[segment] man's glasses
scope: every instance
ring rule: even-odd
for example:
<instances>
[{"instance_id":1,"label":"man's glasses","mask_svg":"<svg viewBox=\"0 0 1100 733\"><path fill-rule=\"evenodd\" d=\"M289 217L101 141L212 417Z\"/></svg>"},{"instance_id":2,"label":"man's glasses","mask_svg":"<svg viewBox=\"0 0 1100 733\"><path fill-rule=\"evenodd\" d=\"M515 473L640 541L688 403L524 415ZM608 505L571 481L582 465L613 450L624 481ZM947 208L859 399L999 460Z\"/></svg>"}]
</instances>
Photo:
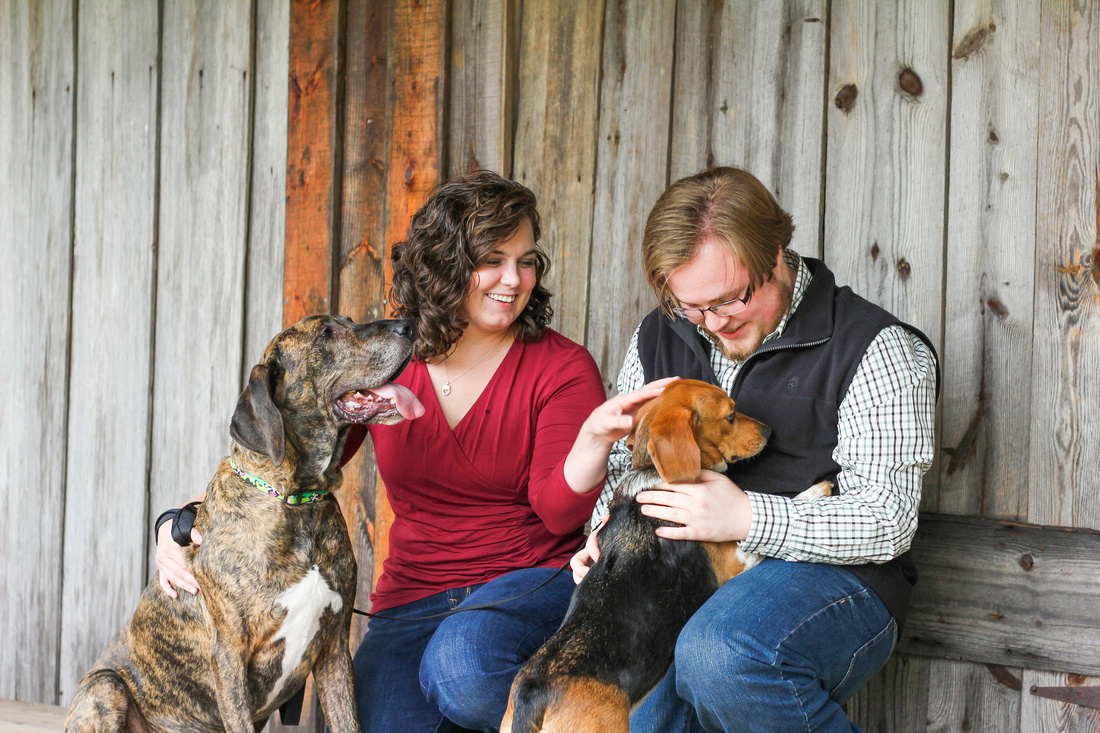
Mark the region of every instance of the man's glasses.
<instances>
[{"instance_id":1,"label":"man's glasses","mask_svg":"<svg viewBox=\"0 0 1100 733\"><path fill-rule=\"evenodd\" d=\"M693 307L672 307L671 311L676 315L696 324L702 323L705 319L705 315L709 311L720 317L729 317L739 314L748 307L753 292L749 291L743 298L735 298L728 301L703 308Z\"/></svg>"}]
</instances>

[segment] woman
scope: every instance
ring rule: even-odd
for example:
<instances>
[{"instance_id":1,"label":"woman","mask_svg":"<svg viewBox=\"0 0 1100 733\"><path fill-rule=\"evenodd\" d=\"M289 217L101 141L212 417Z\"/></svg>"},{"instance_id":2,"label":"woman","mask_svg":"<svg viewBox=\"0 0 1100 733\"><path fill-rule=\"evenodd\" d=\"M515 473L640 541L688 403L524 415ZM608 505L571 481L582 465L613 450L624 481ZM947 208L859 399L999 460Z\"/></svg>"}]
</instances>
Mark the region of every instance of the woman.
<instances>
[{"instance_id":1,"label":"woman","mask_svg":"<svg viewBox=\"0 0 1100 733\"><path fill-rule=\"evenodd\" d=\"M393 294L397 316L415 320L418 330L415 358L397 381L412 390L426 409L424 416L392 426L369 426L379 469L395 516L389 537L389 554L371 599L374 614L354 661L362 731L446 731L447 721L476 730L495 730L503 715L511 682L520 666L559 627L574 586L569 573L554 574L579 547L603 480L609 446L629 429L635 407L661 390L657 385L605 402L601 378L589 352L549 328L551 295L542 284L549 262L537 244L541 230L533 192L484 170L441 186L413 217L407 240L393 247ZM157 560L162 580L193 591L194 583L176 558L164 526L159 534ZM487 604L494 608L439 617L458 607Z\"/></svg>"}]
</instances>

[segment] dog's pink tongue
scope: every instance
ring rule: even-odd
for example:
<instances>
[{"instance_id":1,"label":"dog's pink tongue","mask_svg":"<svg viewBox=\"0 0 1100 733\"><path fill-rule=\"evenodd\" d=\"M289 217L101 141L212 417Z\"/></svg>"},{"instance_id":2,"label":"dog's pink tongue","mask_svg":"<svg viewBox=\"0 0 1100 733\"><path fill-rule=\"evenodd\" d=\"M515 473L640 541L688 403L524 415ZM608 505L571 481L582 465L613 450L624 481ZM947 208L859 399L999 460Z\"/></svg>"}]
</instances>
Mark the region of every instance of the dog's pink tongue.
<instances>
[{"instance_id":1,"label":"dog's pink tongue","mask_svg":"<svg viewBox=\"0 0 1100 733\"><path fill-rule=\"evenodd\" d=\"M393 383L388 383L370 391L376 395L386 400L393 399L399 413L406 419L413 419L418 418L424 414L426 409L413 393L407 388L401 385Z\"/></svg>"}]
</instances>

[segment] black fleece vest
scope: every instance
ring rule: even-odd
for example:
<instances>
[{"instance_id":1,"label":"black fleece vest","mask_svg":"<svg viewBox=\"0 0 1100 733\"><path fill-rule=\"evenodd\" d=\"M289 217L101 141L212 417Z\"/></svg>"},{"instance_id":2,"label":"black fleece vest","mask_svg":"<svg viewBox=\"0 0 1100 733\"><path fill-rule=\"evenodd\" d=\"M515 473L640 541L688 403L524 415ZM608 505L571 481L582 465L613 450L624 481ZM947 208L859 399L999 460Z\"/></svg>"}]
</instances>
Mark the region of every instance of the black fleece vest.
<instances>
[{"instance_id":1,"label":"black fleece vest","mask_svg":"<svg viewBox=\"0 0 1100 733\"><path fill-rule=\"evenodd\" d=\"M839 406L843 400L865 352L877 335L887 326L902 325L923 340L934 355L936 351L926 336L845 287L837 288L833 274L819 259L803 258L812 276L800 302L780 337L761 346L743 365L731 392L739 412L757 419L773 428L768 445L757 457L732 464L725 474L745 490L792 497L821 480L835 481L841 467L831 458L838 441ZM646 381L673 375L718 384L710 363L711 344L688 320L667 318L658 308L646 317L639 328L638 350ZM844 566L873 589L894 616L900 630L904 623L917 572L908 552L887 563Z\"/></svg>"}]
</instances>

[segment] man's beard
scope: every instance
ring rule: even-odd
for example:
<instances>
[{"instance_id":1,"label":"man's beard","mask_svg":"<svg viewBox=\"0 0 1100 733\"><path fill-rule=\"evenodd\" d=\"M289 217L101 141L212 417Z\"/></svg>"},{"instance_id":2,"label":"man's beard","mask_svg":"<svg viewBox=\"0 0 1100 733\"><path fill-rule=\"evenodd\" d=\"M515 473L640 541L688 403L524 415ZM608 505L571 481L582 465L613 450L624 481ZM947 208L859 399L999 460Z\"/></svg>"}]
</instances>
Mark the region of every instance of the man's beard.
<instances>
[{"instance_id":1,"label":"man's beard","mask_svg":"<svg viewBox=\"0 0 1100 733\"><path fill-rule=\"evenodd\" d=\"M746 361L762 344L764 339L778 328L779 324L790 309L793 299L793 288L776 279L779 305L774 321L766 324L757 342L750 347L734 350L729 348L719 336L704 326L703 331L717 348L729 359L736 362Z\"/></svg>"}]
</instances>

